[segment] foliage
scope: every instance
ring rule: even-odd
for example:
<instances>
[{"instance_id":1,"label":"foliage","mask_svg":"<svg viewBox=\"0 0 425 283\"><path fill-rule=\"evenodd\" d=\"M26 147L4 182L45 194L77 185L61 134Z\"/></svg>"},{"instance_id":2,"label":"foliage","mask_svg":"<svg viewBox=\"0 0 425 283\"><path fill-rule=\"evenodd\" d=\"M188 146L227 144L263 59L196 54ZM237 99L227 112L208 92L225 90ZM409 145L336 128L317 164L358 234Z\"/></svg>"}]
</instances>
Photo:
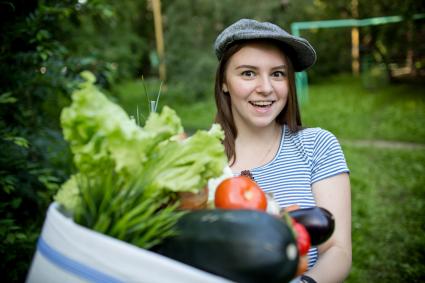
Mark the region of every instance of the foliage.
<instances>
[{"instance_id":1,"label":"foliage","mask_svg":"<svg viewBox=\"0 0 425 283\"><path fill-rule=\"evenodd\" d=\"M344 0L330 1L320 0L318 1L310 1L310 8L302 9L293 4L290 8L298 12L293 16L295 21L308 21L359 18L360 19L376 17L396 16L401 15L405 20L399 23L363 27L359 28L360 36L360 54L363 72L368 72L368 67L383 64L386 69L386 75L390 81L396 81L392 69L396 67L407 67L412 68L411 75L418 76L423 67L425 48L421 40L425 32L423 20L412 20L413 14L425 13L425 6L420 2L414 0L402 1L371 1L359 0L357 11L353 9L351 0ZM344 71L349 71L351 67L351 28L334 28L332 29L320 29L302 30L301 36L308 38L318 53L318 62L309 72L311 80L317 80L327 75Z\"/></svg>"},{"instance_id":2,"label":"foliage","mask_svg":"<svg viewBox=\"0 0 425 283\"><path fill-rule=\"evenodd\" d=\"M185 96L189 95L194 99L204 98L210 95L211 91L207 88L213 79L217 62L213 50L213 44L216 37L225 27L241 18L252 18L262 21L270 21L275 22L289 31L291 23L298 21L308 21L356 18L351 7L352 0L324 1L303 0L297 1L259 1L249 0L197 1L189 0L171 1L163 1L166 57L167 70L169 82L176 84L190 85ZM370 68L383 63L391 80L395 77L391 71L392 66L403 67L408 64L413 69L412 74L418 75L423 68L425 50L421 40L425 31L422 20L411 21L412 14L425 12L425 7L417 1L374 1L359 0L358 18L362 18L401 15L407 20L397 24L383 25L361 28L360 32L361 42L361 59L367 61ZM309 79L315 82L329 75L341 72L347 72L351 70L351 28L336 28L332 29L320 29L302 30L301 35L309 40L316 49L318 54L318 62L309 72Z\"/></svg>"},{"instance_id":3,"label":"foliage","mask_svg":"<svg viewBox=\"0 0 425 283\"><path fill-rule=\"evenodd\" d=\"M87 64L90 68L84 67L95 72L100 67L103 72L98 78L104 83L112 83L115 79L130 78L136 77L141 70L145 70L148 75L149 73L148 68L150 63L148 55L150 51L153 40L149 39L152 28L152 23L146 17L150 13L147 9L146 4L147 0L131 1L132 0L120 1L104 0L102 1L89 1L85 4L76 7L80 7L70 16L69 20L64 22L57 31L56 37L65 42L68 49L72 51L72 55L75 59L79 59L81 63Z\"/></svg>"},{"instance_id":4,"label":"foliage","mask_svg":"<svg viewBox=\"0 0 425 283\"><path fill-rule=\"evenodd\" d=\"M95 73L102 86L106 87L118 79L136 75L148 47L140 37L147 29L139 26L145 11L145 1L113 1L101 0L84 2L75 0L67 1L21 1L17 0L0 2L0 106L0 195L2 200L0 211L2 216L0 234L0 270L8 270L4 279L8 282L23 281L34 251L36 239L40 231L46 209L58 187L70 175L70 157L59 127L59 114L62 108L69 103L69 94L80 80L78 74L83 70L88 69ZM122 6L130 11L119 10ZM127 29L128 33L122 33L122 29ZM100 30L104 36L99 36Z\"/></svg>"},{"instance_id":5,"label":"foliage","mask_svg":"<svg viewBox=\"0 0 425 283\"><path fill-rule=\"evenodd\" d=\"M54 199L73 216L75 222L93 230L146 249L153 247L167 237L174 233L173 226L183 213L176 211L178 204L175 200L177 192L197 192L206 186L209 179L220 176L227 162L222 141L224 133L218 125L213 125L210 131L198 131L193 135L183 140L179 138L183 130L180 119L171 108L164 107L160 113L151 111L143 127L129 117L121 107L109 100L94 84L94 76L89 72L83 72L82 76L86 79L72 95L72 104L61 112L61 123L65 139L69 142L77 171L61 188Z\"/></svg>"},{"instance_id":6,"label":"foliage","mask_svg":"<svg viewBox=\"0 0 425 283\"><path fill-rule=\"evenodd\" d=\"M181 119L186 133L192 133L199 129L208 129L214 120L215 112L215 107L212 94L208 97L201 100L195 101L189 93L190 91L181 84L177 84L170 83L160 88L160 82L154 79L149 80L144 80L128 81L118 84L112 88L110 92L114 93L119 102L131 117L138 117L141 121L145 120L149 112L146 94L152 99L161 91L159 102L159 109L167 105L173 108ZM210 89L214 88L210 85Z\"/></svg>"},{"instance_id":7,"label":"foliage","mask_svg":"<svg viewBox=\"0 0 425 283\"><path fill-rule=\"evenodd\" d=\"M2 16L1 32L3 44L0 55L1 76L0 92L2 99L0 114L0 178L2 203L0 207L0 212L3 216L1 234L1 270L8 270L6 281L22 281L25 275L31 258L47 204L59 183L67 174L66 155L55 118L59 106L66 102L65 92L69 86L61 74L65 49L59 42L51 38L50 34L43 26L49 22L47 12L36 11L34 6L13 6L18 20Z\"/></svg>"},{"instance_id":8,"label":"foliage","mask_svg":"<svg viewBox=\"0 0 425 283\"><path fill-rule=\"evenodd\" d=\"M236 0L210 1L205 0L201 1L186 0L176 1L169 1L163 1L164 12L166 20L164 25L165 33L166 59L169 81L176 85L180 84L192 86L186 89L186 96L190 96L194 99L204 97L211 94L207 90L209 86L214 79L215 69L217 62L213 49L213 44L216 37L223 28L237 20L244 17L249 17L261 20L270 20L270 12L274 9L279 9L279 1L259 1L250 0L246 1ZM257 8L252 9L253 5Z\"/></svg>"},{"instance_id":9,"label":"foliage","mask_svg":"<svg viewBox=\"0 0 425 283\"><path fill-rule=\"evenodd\" d=\"M74 218L75 222L98 232L132 244L142 248L148 249L158 244L164 239L174 234L173 227L177 220L185 213L176 211L177 203L170 205L170 196L163 193L159 193L147 195L141 183L141 179L136 180L133 177L131 182L126 178L114 173L113 166L107 164L100 167L103 169L102 174L90 176L84 174L76 176L79 189L81 193L81 204L74 213Z\"/></svg>"}]
</instances>

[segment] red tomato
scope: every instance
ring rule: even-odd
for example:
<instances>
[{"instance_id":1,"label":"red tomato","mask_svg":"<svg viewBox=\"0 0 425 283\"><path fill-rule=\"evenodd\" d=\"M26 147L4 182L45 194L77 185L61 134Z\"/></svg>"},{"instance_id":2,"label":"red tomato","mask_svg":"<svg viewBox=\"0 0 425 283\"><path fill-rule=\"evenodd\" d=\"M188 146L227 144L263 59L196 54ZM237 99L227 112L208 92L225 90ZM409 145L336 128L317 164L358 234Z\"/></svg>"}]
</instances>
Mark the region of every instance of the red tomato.
<instances>
[{"instance_id":1,"label":"red tomato","mask_svg":"<svg viewBox=\"0 0 425 283\"><path fill-rule=\"evenodd\" d=\"M302 224L298 223L294 220L293 221L293 227L296 233L298 251L299 251L300 256L303 256L307 254L309 249L310 249L311 243L310 236L308 232L304 226Z\"/></svg>"},{"instance_id":2,"label":"red tomato","mask_svg":"<svg viewBox=\"0 0 425 283\"><path fill-rule=\"evenodd\" d=\"M256 182L245 176L238 176L229 178L228 178L221 182L217 188L215 194L215 205L217 208L228 209L249 209L265 211L267 207L267 201L265 193L262 190L257 184Z\"/></svg>"}]
</instances>

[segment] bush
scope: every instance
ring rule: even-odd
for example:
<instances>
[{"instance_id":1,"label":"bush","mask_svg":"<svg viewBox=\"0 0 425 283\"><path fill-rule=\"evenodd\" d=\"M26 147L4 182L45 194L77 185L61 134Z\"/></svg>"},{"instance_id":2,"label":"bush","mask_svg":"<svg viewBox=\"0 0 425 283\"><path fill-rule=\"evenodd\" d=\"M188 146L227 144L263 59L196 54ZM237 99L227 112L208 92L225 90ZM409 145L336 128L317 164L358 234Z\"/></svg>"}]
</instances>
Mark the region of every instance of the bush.
<instances>
[{"instance_id":1,"label":"bush","mask_svg":"<svg viewBox=\"0 0 425 283\"><path fill-rule=\"evenodd\" d=\"M62 108L70 102L69 95L80 81L79 74L82 70L89 70L95 73L101 86L106 88L119 79L131 77L137 72L142 54L146 53L146 45L138 35L134 30L135 15L144 15L138 7L145 7L145 1L119 1L88 1L84 4L76 1L17 1L0 3L0 39L2 43L0 50L0 138L0 195L1 199L0 212L2 216L0 232L0 269L6 272L4 282L23 282L36 246L36 240L41 228L47 208L58 188L68 177L72 169L70 155L60 129L59 116Z\"/></svg>"}]
</instances>

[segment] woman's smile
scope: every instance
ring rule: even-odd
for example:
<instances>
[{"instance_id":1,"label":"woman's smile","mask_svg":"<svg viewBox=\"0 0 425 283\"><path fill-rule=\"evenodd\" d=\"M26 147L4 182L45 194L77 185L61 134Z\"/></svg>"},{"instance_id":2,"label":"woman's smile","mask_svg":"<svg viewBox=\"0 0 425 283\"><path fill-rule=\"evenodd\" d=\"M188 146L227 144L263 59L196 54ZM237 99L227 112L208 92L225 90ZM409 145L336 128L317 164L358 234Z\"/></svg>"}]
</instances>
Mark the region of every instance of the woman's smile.
<instances>
[{"instance_id":1,"label":"woman's smile","mask_svg":"<svg viewBox=\"0 0 425 283\"><path fill-rule=\"evenodd\" d=\"M261 113L265 113L271 110L272 106L275 102L274 100L272 101L259 100L257 101L249 101L249 104L253 106L254 110Z\"/></svg>"}]
</instances>

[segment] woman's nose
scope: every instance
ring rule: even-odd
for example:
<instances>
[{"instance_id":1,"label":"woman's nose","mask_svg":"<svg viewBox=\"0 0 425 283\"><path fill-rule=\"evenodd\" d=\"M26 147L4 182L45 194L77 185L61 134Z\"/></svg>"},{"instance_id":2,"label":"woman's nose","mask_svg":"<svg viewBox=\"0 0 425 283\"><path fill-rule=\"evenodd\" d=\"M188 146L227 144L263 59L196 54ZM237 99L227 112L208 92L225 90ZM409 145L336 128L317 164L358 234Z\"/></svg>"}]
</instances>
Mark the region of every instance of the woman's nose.
<instances>
[{"instance_id":1,"label":"woman's nose","mask_svg":"<svg viewBox=\"0 0 425 283\"><path fill-rule=\"evenodd\" d=\"M262 94L265 95L272 93L273 89L271 81L269 77L270 76L262 76L260 77L259 78L257 88L257 92Z\"/></svg>"}]
</instances>

